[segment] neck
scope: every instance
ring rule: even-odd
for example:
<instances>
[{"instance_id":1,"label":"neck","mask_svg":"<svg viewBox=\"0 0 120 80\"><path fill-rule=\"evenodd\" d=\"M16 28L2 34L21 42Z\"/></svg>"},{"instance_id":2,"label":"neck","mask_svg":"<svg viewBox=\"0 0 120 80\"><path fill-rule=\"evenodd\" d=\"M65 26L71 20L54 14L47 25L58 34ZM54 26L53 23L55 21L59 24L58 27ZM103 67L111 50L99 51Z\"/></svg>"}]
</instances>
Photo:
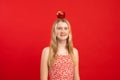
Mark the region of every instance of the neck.
<instances>
[{"instance_id":1,"label":"neck","mask_svg":"<svg viewBox=\"0 0 120 80\"><path fill-rule=\"evenodd\" d=\"M58 48L61 49L66 48L66 40L62 41L58 41Z\"/></svg>"}]
</instances>

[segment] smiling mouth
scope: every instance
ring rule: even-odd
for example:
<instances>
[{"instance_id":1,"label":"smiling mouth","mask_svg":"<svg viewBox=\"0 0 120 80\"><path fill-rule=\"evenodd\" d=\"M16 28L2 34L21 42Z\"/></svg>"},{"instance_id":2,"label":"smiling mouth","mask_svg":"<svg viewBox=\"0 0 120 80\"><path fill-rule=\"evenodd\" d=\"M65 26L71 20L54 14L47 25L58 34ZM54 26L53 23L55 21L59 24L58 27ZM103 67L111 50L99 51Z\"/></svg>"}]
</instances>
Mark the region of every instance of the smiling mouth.
<instances>
[{"instance_id":1,"label":"smiling mouth","mask_svg":"<svg viewBox=\"0 0 120 80\"><path fill-rule=\"evenodd\" d=\"M65 35L59 35L62 36L67 36Z\"/></svg>"}]
</instances>

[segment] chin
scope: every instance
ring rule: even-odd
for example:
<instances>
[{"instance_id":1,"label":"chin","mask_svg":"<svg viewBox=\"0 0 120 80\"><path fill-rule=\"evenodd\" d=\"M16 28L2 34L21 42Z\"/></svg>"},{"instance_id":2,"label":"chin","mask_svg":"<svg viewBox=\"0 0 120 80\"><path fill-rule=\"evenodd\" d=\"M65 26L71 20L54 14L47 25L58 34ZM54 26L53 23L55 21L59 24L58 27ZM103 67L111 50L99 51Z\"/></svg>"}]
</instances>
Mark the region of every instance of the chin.
<instances>
[{"instance_id":1,"label":"chin","mask_svg":"<svg viewBox=\"0 0 120 80\"><path fill-rule=\"evenodd\" d=\"M68 37L61 37L63 38L60 38L58 39L62 41L67 40Z\"/></svg>"},{"instance_id":2,"label":"chin","mask_svg":"<svg viewBox=\"0 0 120 80\"><path fill-rule=\"evenodd\" d=\"M64 41L68 40L66 39L60 39L58 40Z\"/></svg>"}]
</instances>

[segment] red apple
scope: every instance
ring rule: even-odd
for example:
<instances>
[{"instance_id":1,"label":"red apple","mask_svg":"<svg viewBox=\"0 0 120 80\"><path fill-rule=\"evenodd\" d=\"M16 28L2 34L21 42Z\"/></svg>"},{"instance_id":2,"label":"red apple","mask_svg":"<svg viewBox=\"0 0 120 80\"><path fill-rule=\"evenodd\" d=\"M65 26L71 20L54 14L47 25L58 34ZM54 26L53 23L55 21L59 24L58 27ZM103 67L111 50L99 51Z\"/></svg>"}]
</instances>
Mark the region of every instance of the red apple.
<instances>
[{"instance_id":1,"label":"red apple","mask_svg":"<svg viewBox=\"0 0 120 80\"><path fill-rule=\"evenodd\" d=\"M65 12L63 11L58 11L57 14L57 18L65 18Z\"/></svg>"}]
</instances>

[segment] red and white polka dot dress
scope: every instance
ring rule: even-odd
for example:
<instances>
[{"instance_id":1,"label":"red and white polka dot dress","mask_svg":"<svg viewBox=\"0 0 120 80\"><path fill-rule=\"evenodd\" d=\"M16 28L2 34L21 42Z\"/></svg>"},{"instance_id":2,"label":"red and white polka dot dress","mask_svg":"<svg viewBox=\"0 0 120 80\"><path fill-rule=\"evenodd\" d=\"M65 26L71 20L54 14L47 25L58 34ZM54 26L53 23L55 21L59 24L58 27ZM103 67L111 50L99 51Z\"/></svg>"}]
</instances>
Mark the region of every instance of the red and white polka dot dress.
<instances>
[{"instance_id":1,"label":"red and white polka dot dress","mask_svg":"<svg viewBox=\"0 0 120 80\"><path fill-rule=\"evenodd\" d=\"M74 73L74 66L71 58L70 55L56 55L55 60L51 67L49 71L49 76L50 80L75 80L73 79Z\"/></svg>"}]
</instances>

